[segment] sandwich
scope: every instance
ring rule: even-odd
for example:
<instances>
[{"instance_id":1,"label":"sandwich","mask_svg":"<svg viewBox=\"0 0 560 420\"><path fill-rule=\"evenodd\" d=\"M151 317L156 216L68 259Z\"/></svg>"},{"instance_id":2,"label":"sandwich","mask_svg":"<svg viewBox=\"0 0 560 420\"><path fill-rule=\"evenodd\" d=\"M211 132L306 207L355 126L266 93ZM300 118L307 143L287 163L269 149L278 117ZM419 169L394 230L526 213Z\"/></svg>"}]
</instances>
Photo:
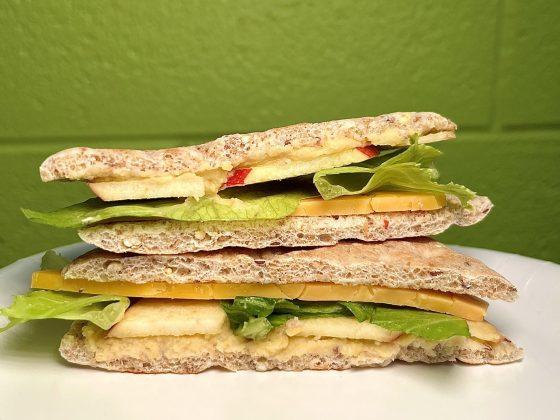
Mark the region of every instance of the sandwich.
<instances>
[{"instance_id":1,"label":"sandwich","mask_svg":"<svg viewBox=\"0 0 560 420\"><path fill-rule=\"evenodd\" d=\"M150 151L78 148L64 150L50 157L41 165L40 174L44 182L59 180L85 182L97 197L78 204L51 212L23 209L24 214L32 221L64 228L76 228L84 241L108 251L119 253L168 254L215 250L227 247L263 248L281 246L293 247L333 245L342 240L381 241L391 239L436 235L452 225L467 226L477 223L487 215L493 205L489 199L455 183L440 184L434 162L441 153L430 144L455 138L456 124L436 113L412 112L319 123L302 124L255 133L227 135L202 145Z\"/></svg>"},{"instance_id":2,"label":"sandwich","mask_svg":"<svg viewBox=\"0 0 560 420\"><path fill-rule=\"evenodd\" d=\"M488 304L484 299L515 300L517 289L504 278L477 260L457 253L431 239L417 238L373 243L346 241L333 246L301 249L273 248L263 250L235 249L174 255L150 255L118 254L96 249L65 265L62 271L45 269L34 273L31 285L36 290L16 299L11 307L1 310L13 325L33 319L50 317L75 320L59 346L61 355L72 363L117 371L144 373L197 373L214 366L232 370L266 370L341 369L370 366L385 366L396 360L431 363L459 361L471 364L511 362L522 358L522 351L485 319Z\"/></svg>"},{"instance_id":3,"label":"sandwich","mask_svg":"<svg viewBox=\"0 0 560 420\"><path fill-rule=\"evenodd\" d=\"M81 238L96 248L70 262L51 251L44 254L41 269L33 274L29 293L15 297L12 305L0 311L8 321L3 330L34 319L57 318L75 321L61 342L60 353L68 362L110 370L144 373L197 373L209 368L266 370L341 369L364 366L384 366L396 360L432 363L454 361L497 364L518 361L524 352L486 319L487 299L513 301L518 293L512 284L478 260L459 254L429 238L453 225L466 226L480 222L492 208L490 200L457 183L440 183L434 160L442 154L431 144L455 138L456 124L435 113L413 112L284 127L257 133L228 135L201 145L151 151L77 148L65 150L48 157L39 169L42 181L85 181L96 198L51 212L23 209L25 216L32 221L62 228L76 228Z\"/></svg>"}]
</instances>

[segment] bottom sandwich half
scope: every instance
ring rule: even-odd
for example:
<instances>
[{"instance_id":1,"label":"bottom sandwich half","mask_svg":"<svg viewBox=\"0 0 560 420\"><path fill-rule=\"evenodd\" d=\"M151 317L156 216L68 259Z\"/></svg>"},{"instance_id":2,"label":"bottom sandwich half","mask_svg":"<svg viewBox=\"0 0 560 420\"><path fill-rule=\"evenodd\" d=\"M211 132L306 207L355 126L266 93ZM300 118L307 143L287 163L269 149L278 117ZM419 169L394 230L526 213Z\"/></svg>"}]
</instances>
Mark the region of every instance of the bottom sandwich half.
<instances>
[{"instance_id":1,"label":"bottom sandwich half","mask_svg":"<svg viewBox=\"0 0 560 420\"><path fill-rule=\"evenodd\" d=\"M385 366L394 361L437 363L458 361L470 364L502 364L522 359L523 351L485 319L488 305L484 299L515 300L517 289L504 278L477 260L457 253L433 240L421 238L412 240L395 240L378 243L342 242L334 246L305 249L232 250L172 255L115 254L97 250L87 253L68 264L61 270L44 270L34 273L31 286L35 291L17 297L11 307L0 310L12 326L33 319L58 318L74 320L72 327L62 340L59 352L68 362L116 371L143 373L197 373L213 367L235 370L267 370L342 369L371 366Z\"/></svg>"},{"instance_id":2,"label":"bottom sandwich half","mask_svg":"<svg viewBox=\"0 0 560 420\"><path fill-rule=\"evenodd\" d=\"M260 340L247 339L236 335L226 324L213 333L174 336L168 335L125 337L115 337L96 326L77 320L62 340L60 351L65 359L73 363L117 371L141 373L197 373L212 367L219 367L231 370L251 370L264 371L274 369L298 371L308 369L320 370L375 366L382 367L395 361L435 363L460 361L471 364L500 364L514 361L522 358L522 351L504 337L486 337L494 341L489 341L474 337L455 336L444 340L428 340L409 334L395 334L391 337L377 337L361 330L358 320L347 326L346 332L330 333L324 327L321 335L314 335L313 327L308 331L301 331L301 322L306 329L305 321L294 320L276 329ZM343 338L349 334L354 338ZM329 322L325 317L319 320Z\"/></svg>"}]
</instances>

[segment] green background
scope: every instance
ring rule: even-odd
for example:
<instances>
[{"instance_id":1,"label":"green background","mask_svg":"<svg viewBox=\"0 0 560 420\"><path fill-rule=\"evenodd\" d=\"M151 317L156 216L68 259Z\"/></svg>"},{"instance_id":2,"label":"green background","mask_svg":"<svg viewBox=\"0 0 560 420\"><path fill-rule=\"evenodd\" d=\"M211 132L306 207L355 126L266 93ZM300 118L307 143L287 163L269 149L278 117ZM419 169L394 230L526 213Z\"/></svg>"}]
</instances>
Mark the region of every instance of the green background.
<instances>
[{"instance_id":1,"label":"green background","mask_svg":"<svg viewBox=\"0 0 560 420\"><path fill-rule=\"evenodd\" d=\"M463 183L492 198L497 207L483 223L470 228L454 228L440 237L442 241L509 251L560 262L559 214L560 100L560 3L551 1L324 1L132 1L4 1L0 3L0 171L1 175L0 266L41 250L77 240L76 232L29 224L20 213L18 208L53 209L87 197L87 188L77 183L40 183L37 166L51 153L75 145L154 148L182 145L213 139L225 133L253 131L305 121L316 121L410 110L429 110L444 114L460 124L458 141L440 146L446 153L439 166L444 178Z\"/></svg>"}]
</instances>

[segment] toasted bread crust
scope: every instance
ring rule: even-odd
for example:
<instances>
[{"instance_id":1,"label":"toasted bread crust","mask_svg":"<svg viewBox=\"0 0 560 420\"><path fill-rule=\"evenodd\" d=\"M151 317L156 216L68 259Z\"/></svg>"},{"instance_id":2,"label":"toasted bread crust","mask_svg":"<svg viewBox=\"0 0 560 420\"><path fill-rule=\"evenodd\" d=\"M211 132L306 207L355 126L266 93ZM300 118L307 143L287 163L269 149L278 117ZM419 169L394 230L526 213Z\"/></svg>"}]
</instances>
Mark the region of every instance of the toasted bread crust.
<instances>
[{"instance_id":1,"label":"toasted bread crust","mask_svg":"<svg viewBox=\"0 0 560 420\"><path fill-rule=\"evenodd\" d=\"M160 254L175 254L222 249L228 247L240 247L256 249L281 246L288 247L308 247L333 245L343 240L354 239L365 241L381 241L393 239L435 235L444 231L452 225L469 226L479 222L491 211L492 204L487 197L477 197L471 201L472 208L463 208L456 198L449 197L447 206L439 210L403 212L373 213L368 215L308 217L289 217L279 220L208 222L184 222L168 220L106 223L84 228L78 232L81 239L102 249L117 253Z\"/></svg>"},{"instance_id":2,"label":"toasted bread crust","mask_svg":"<svg viewBox=\"0 0 560 420\"><path fill-rule=\"evenodd\" d=\"M500 299L512 302L517 296L516 287L478 260L458 253L435 241L427 238L406 239L372 243L356 242L341 242L334 246L305 249L273 248L258 250L233 248L210 252L203 252L174 255L150 255L116 254L98 250L92 251L76 259L61 272L65 278L105 282L110 281L125 281L135 283L158 281L173 283L191 283L204 282L280 284L304 282L330 282L340 284L368 284L394 288L429 289L469 295L481 298Z\"/></svg>"},{"instance_id":3,"label":"toasted bread crust","mask_svg":"<svg viewBox=\"0 0 560 420\"><path fill-rule=\"evenodd\" d=\"M320 147L327 141L338 139L353 139L360 145L372 144L377 145L402 146L408 145L411 134L418 134L421 142L431 142L455 138L456 124L436 113L424 112L400 112L374 117L367 117L318 123L304 123L255 133L226 135L207 143L194 146L150 151L119 149L93 149L85 147L77 147L61 151L47 158L40 167L40 174L43 181L64 180L131 179L202 172L220 168L229 170L249 162L256 162L276 157L302 147ZM389 144L380 140L380 136L385 133L391 133Z\"/></svg>"},{"instance_id":4,"label":"toasted bread crust","mask_svg":"<svg viewBox=\"0 0 560 420\"><path fill-rule=\"evenodd\" d=\"M177 358L162 358L155 360L145 360L129 357L119 357L106 361L97 361L94 352L86 346L86 341L81 332L84 322L76 321L61 342L60 353L68 362L114 371L140 373L174 373L178 374L199 373L211 367L221 367L232 371L245 370L265 371L275 369L293 371L310 370L338 370L356 367L383 367L395 361L435 363L460 361L469 364L500 364L513 362L523 357L523 350L507 340L499 344L473 347L465 346L450 346L443 343L437 345L429 352L422 348L410 344L391 355L376 354L373 345L371 353L366 356L362 355L349 356L335 350L330 354L306 354L302 356L294 356L287 360L280 360L273 358L256 357L242 352L228 353L219 351L209 352Z\"/></svg>"}]
</instances>

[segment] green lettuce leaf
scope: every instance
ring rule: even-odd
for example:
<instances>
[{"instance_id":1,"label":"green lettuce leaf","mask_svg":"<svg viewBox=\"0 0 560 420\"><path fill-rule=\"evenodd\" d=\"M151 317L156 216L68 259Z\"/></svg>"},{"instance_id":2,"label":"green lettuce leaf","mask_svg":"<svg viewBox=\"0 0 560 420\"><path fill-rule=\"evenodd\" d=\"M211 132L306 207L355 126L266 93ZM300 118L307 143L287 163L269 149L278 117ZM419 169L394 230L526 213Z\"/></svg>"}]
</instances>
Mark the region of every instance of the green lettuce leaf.
<instances>
[{"instance_id":1,"label":"green lettuce leaf","mask_svg":"<svg viewBox=\"0 0 560 420\"><path fill-rule=\"evenodd\" d=\"M221 302L222 307L228 316L231 327L235 329L254 318L264 317L265 318L272 314L277 300L272 298L252 297L245 297L241 298L237 297L233 302L225 301Z\"/></svg>"},{"instance_id":2,"label":"green lettuce leaf","mask_svg":"<svg viewBox=\"0 0 560 420\"><path fill-rule=\"evenodd\" d=\"M236 334L245 338L250 339L257 340L265 338L268 334L274 327L269 320L265 317L260 317L256 318L251 318L250 320L246 321L235 330Z\"/></svg>"},{"instance_id":3,"label":"green lettuce leaf","mask_svg":"<svg viewBox=\"0 0 560 420\"><path fill-rule=\"evenodd\" d=\"M40 268L42 270L61 270L71 261L66 258L52 250L47 250L43 256L42 256Z\"/></svg>"},{"instance_id":4,"label":"green lettuce leaf","mask_svg":"<svg viewBox=\"0 0 560 420\"><path fill-rule=\"evenodd\" d=\"M315 186L322 197L327 200L346 195L366 194L371 192L384 190L393 191L403 191L456 195L463 205L468 205L468 201L475 197L475 193L464 186L452 183L440 184L435 181L440 177L437 170L431 166L435 158L442 154L438 149L416 142L400 153L386 160L380 164L375 158L358 166L349 166L323 170L316 173L313 178Z\"/></svg>"},{"instance_id":5,"label":"green lettuce leaf","mask_svg":"<svg viewBox=\"0 0 560 420\"><path fill-rule=\"evenodd\" d=\"M238 297L231 301L223 301L221 305L228 317L231 326L235 334L250 339L260 339L265 337L274 327L281 326L290 319L296 316L300 318L345 316L347 311L344 307L335 303L315 303L258 297Z\"/></svg>"},{"instance_id":6,"label":"green lettuce leaf","mask_svg":"<svg viewBox=\"0 0 560 420\"><path fill-rule=\"evenodd\" d=\"M8 318L9 323L0 330L2 332L14 326L31 320L52 318L70 320L84 320L89 321L106 330L121 320L130 303L127 297L104 295L85 295L76 293L58 292L43 290L39 290L16 296L11 306L4 308L0 308L0 316Z\"/></svg>"},{"instance_id":7,"label":"green lettuce leaf","mask_svg":"<svg viewBox=\"0 0 560 420\"><path fill-rule=\"evenodd\" d=\"M350 311L355 318L360 322L369 321L367 322L373 323L375 316L377 307L372 304L355 302L340 302L340 304Z\"/></svg>"},{"instance_id":8,"label":"green lettuce leaf","mask_svg":"<svg viewBox=\"0 0 560 420\"><path fill-rule=\"evenodd\" d=\"M345 302L307 302L255 297L237 297L233 302L225 301L222 304L235 334L248 339L263 339L273 328L283 325L290 319L296 317L303 319L307 318L353 316L360 322L369 322L392 331L398 331L430 340L443 340L456 336L471 336L466 321L460 318L450 315L402 307L394 307L369 303Z\"/></svg>"},{"instance_id":9,"label":"green lettuce leaf","mask_svg":"<svg viewBox=\"0 0 560 420\"><path fill-rule=\"evenodd\" d=\"M293 316L297 316L298 318L313 317L327 317L344 316L348 314L344 307L335 302L307 302L295 300L283 300L277 300L274 310L274 314L289 314Z\"/></svg>"},{"instance_id":10,"label":"green lettuce leaf","mask_svg":"<svg viewBox=\"0 0 560 420\"><path fill-rule=\"evenodd\" d=\"M291 189L283 186L280 191L272 192L266 187L254 188L245 187L244 190L235 189L227 190L214 197L202 197L198 201L193 198L181 199L145 200L108 203L96 198L51 212L41 212L28 209L22 209L23 214L30 220L35 222L63 228L81 228L95 223L122 220L136 220L163 219L198 222L207 221L227 221L281 219L288 216L294 212L302 199L318 194L308 189L299 188Z\"/></svg>"},{"instance_id":11,"label":"green lettuce leaf","mask_svg":"<svg viewBox=\"0 0 560 420\"><path fill-rule=\"evenodd\" d=\"M454 316L440 313L426 311L418 309L380 306L364 303L359 303L341 302L340 304L348 308L359 322L367 321L384 328L393 331L398 331L431 340L444 340L453 336L470 336L468 325L465 320Z\"/></svg>"},{"instance_id":12,"label":"green lettuce leaf","mask_svg":"<svg viewBox=\"0 0 560 420\"><path fill-rule=\"evenodd\" d=\"M250 339L263 339L274 327L267 318L273 311L277 300L272 298L252 297L246 297L244 298L235 298L233 302L223 301L221 305L228 317L231 327L237 335Z\"/></svg>"}]
</instances>

